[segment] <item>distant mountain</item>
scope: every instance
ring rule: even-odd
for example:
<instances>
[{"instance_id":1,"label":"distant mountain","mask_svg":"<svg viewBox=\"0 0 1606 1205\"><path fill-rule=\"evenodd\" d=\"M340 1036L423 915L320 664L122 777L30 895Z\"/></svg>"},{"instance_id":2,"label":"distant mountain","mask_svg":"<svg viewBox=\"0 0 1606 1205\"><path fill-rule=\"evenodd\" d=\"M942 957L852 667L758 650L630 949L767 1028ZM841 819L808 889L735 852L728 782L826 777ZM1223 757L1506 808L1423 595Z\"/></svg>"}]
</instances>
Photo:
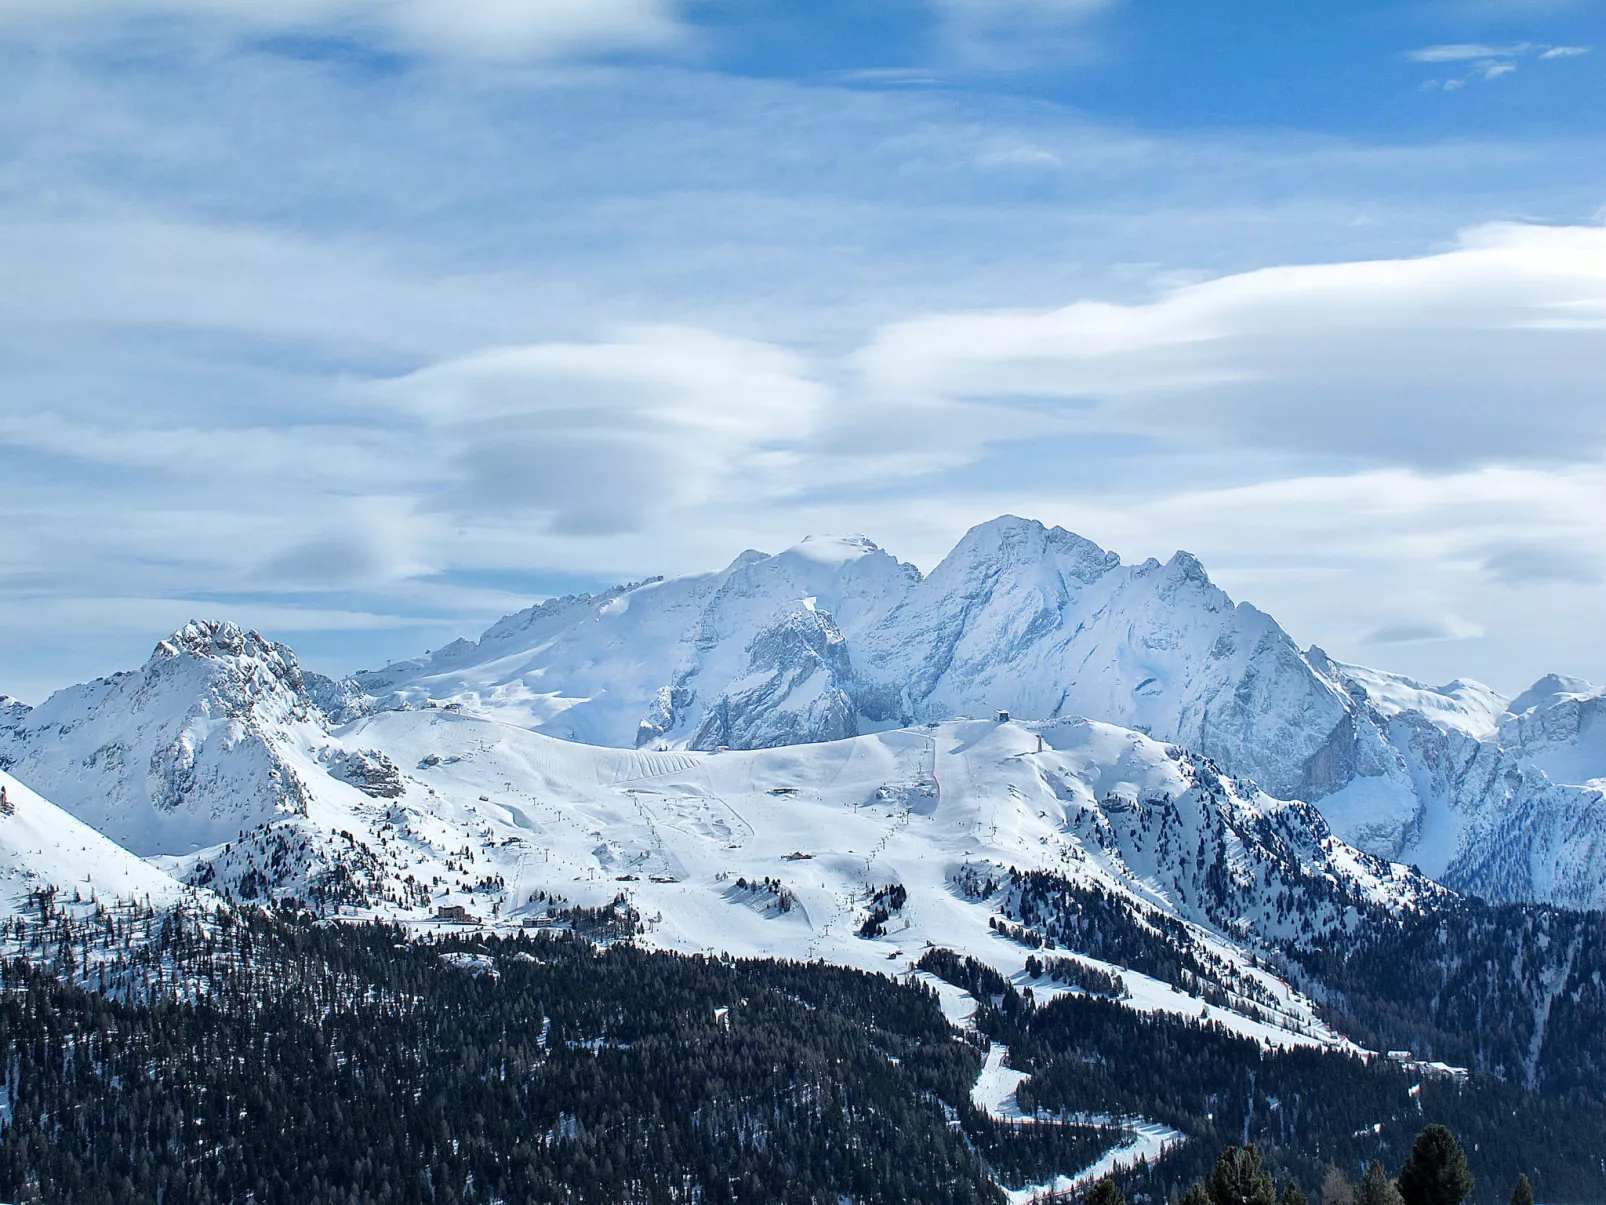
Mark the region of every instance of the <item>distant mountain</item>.
<instances>
[{"instance_id":1,"label":"distant mountain","mask_svg":"<svg viewBox=\"0 0 1606 1205\"><path fill-rule=\"evenodd\" d=\"M102 832L140 855L175 853L226 841L242 829L286 815L306 815L310 801L303 781L318 770L320 751L329 744L328 719L317 703L318 679L302 672L291 650L229 623L197 621L158 643L144 667L59 691L35 709L14 705L0 719L0 763Z\"/></svg>"},{"instance_id":2,"label":"distant mountain","mask_svg":"<svg viewBox=\"0 0 1606 1205\"><path fill-rule=\"evenodd\" d=\"M1587 782L1606 786L1606 689L1581 680L1550 673L1509 703L1499 729L1499 742L1516 753L1523 763L1541 770L1554 780L1565 782Z\"/></svg>"},{"instance_id":3,"label":"distant mountain","mask_svg":"<svg viewBox=\"0 0 1606 1205\"><path fill-rule=\"evenodd\" d=\"M357 677L378 708L450 704L567 739L625 747L757 748L816 741L1003 709L1028 720L1087 715L1197 750L1279 797L1317 802L1343 837L1381 856L1414 863L1454 886L1501 900L1545 900L1579 906L1606 905L1606 795L1593 779L1606 773L1606 726L1597 726L1602 694L1569 679L1521 697L1523 715L1513 715L1496 692L1469 680L1437 688L1300 650L1272 618L1225 595L1190 554L1131 565L1074 533L1007 516L974 528L928 577L862 538L811 539L772 557L748 551L722 571L555 599L497 622L477 642L459 641L428 656Z\"/></svg>"},{"instance_id":4,"label":"distant mountain","mask_svg":"<svg viewBox=\"0 0 1606 1205\"><path fill-rule=\"evenodd\" d=\"M143 668L59 692L37 708L0 702L0 763L135 853L188 858L261 828L282 843L271 889L358 898L390 881L376 854L359 889L344 842L352 817L404 795L406 767L351 733L352 721L370 713L439 707L589 745L648 750L765 749L823 742L1000 711L1034 721L1086 716L1189 749L1278 798L1317 803L1334 832L1355 846L1491 900L1534 900L1588 907L1606 906L1606 754L1603 693L1577 680L1550 677L1510 703L1474 681L1435 687L1299 649L1270 616L1226 596L1188 553L1132 566L1075 534L1008 516L977 527L926 577L861 537L811 539L774 556L747 551L724 570L549 601L501 620L480 637L341 683L302 671L290 649L224 622L194 622L159 644Z\"/></svg>"}]
</instances>

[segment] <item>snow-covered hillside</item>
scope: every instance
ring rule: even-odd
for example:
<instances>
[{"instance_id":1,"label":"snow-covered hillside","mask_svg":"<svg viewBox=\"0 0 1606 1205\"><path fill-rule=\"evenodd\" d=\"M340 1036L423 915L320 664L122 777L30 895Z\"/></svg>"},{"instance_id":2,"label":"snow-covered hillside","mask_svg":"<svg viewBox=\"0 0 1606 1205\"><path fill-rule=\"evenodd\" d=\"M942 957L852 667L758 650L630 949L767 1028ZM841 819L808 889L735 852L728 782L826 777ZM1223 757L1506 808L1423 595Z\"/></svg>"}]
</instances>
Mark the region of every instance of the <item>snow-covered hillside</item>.
<instances>
[{"instance_id":1,"label":"snow-covered hillside","mask_svg":"<svg viewBox=\"0 0 1606 1205\"><path fill-rule=\"evenodd\" d=\"M928 577L861 538L812 539L772 557L748 551L723 571L555 600L498 622L480 639L358 677L377 707L421 706L432 700L565 738L622 747L755 748L829 739L1004 709L1029 720L1086 715L1194 748L1278 796L1316 801L1346 840L1492 898L1606 906L1606 868L1596 855L1598 834L1606 830L1606 797L1594 779L1606 773L1606 729L1594 719L1606 702L1586 684L1559 681L1512 702L1471 680L1434 688L1397 675L1335 662L1315 647L1303 653L1271 617L1227 597L1189 554L1133 565L1070 532L1007 516L973 529Z\"/></svg>"},{"instance_id":2,"label":"snow-covered hillside","mask_svg":"<svg viewBox=\"0 0 1606 1205\"><path fill-rule=\"evenodd\" d=\"M165 873L143 861L45 799L12 776L0 770L0 915L12 915L25 907L30 892L53 891L63 900L146 903L162 908L194 894Z\"/></svg>"},{"instance_id":3,"label":"snow-covered hillside","mask_svg":"<svg viewBox=\"0 0 1606 1205\"><path fill-rule=\"evenodd\" d=\"M368 749L399 769L399 794L324 803L315 785L307 823L336 834L347 915L385 915L430 927L441 907L460 907L481 924L518 924L541 917L607 934L642 928L642 940L676 950L776 955L902 972L931 943L973 955L1025 984L1037 925L1018 875L1031 872L1104 899L1121 922L1186 955L1197 981L1179 982L1092 957L1084 965L1120 971L1135 1005L1195 1015L1213 998L1225 1024L1277 1041L1334 1042L1305 1001L1256 965L1252 950L1268 939L1314 940L1377 909L1398 910L1437 898L1433 884L1337 842L1314 808L1277 801L1221 774L1208 761L1126 730L1082 720L1026 724L968 721L896 730L833 742L721 753L616 749L581 745L458 712L434 708L374 713L336 732L344 746ZM303 891L280 821L173 863L179 872L230 894ZM1039 993L1065 990L1041 978Z\"/></svg>"},{"instance_id":4,"label":"snow-covered hillside","mask_svg":"<svg viewBox=\"0 0 1606 1205\"><path fill-rule=\"evenodd\" d=\"M979 958L1025 984L1028 958L1058 933L1059 956L1077 944L1044 902L1085 893L1116 927L1169 951L1160 967L1082 949L1084 966L1119 971L1135 1004L1196 1015L1209 998L1228 1024L1277 1041L1335 1042L1306 1003L1256 965L1255 948L1276 939L1315 940L1378 909L1395 910L1436 898L1433 884L1338 842L1314 807L1279 801L1221 772L1209 759L1119 727L1070 718L1035 724L959 721L744 752L587 746L447 706L372 711L348 722L350 694L303 674L289 650L227 624L193 624L160 645L144 669L60 693L35 710L13 709L4 749L19 773L53 785L68 807L119 835L176 877L235 899L291 896L349 916L387 916L430 927L453 907L482 924L517 924L541 917L601 934L632 932L667 948L814 958L901 972L932 942ZM794 573L833 575L879 554L800 555ZM1039 975L1040 994L1068 989ZM887 559L886 577L909 573Z\"/></svg>"}]
</instances>

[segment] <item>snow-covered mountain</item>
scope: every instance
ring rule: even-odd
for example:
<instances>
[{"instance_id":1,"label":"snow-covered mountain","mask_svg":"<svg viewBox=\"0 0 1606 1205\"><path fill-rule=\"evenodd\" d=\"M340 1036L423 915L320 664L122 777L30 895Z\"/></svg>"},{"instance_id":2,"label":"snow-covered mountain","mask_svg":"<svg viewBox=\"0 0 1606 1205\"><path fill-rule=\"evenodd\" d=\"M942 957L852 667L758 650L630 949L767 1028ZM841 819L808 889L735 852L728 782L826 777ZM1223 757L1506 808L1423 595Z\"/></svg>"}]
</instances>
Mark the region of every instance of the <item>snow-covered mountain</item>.
<instances>
[{"instance_id":1,"label":"snow-covered mountain","mask_svg":"<svg viewBox=\"0 0 1606 1205\"><path fill-rule=\"evenodd\" d=\"M1002 709L1027 719L1091 716L1194 748L1280 797L1317 801L1343 837L1382 856L1412 862L1453 885L1499 899L1536 899L1581 906L1606 906L1606 796L1592 779L1606 773L1606 741L1594 718L1606 704L1588 685L1559 680L1512 703L1470 680L1433 688L1404 677L1336 662L1315 648L1302 652L1270 616L1226 596L1187 553L1133 565L1070 532L1007 516L974 528L928 577L862 538L812 539L772 557L747 551L723 571L554 600L500 621L482 636L357 678L378 707L419 706L433 700L569 739L627 747L754 748L821 740Z\"/></svg>"},{"instance_id":2,"label":"snow-covered mountain","mask_svg":"<svg viewBox=\"0 0 1606 1205\"><path fill-rule=\"evenodd\" d=\"M59 692L37 708L0 703L0 763L138 854L188 858L257 832L274 850L229 848L207 862L219 879L330 900L386 895L397 905L422 898L418 874L410 885L346 849L354 817L395 806L408 768L362 734L383 713L436 707L593 746L676 752L776 748L843 739L1001 710L1031 721L1087 716L1188 748L1277 797L1317 803L1335 832L1354 845L1486 897L1606 906L1606 795L1600 782L1602 693L1574 680L1548 679L1511 703L1473 681L1435 687L1299 649L1271 617L1227 597L1189 554L1133 565L1071 533L1009 516L977 527L926 577L861 537L811 539L774 556L747 551L724 570L549 601L499 621L480 638L341 683L303 672L289 649L223 622L192 623L159 645L144 668Z\"/></svg>"},{"instance_id":3,"label":"snow-covered mountain","mask_svg":"<svg viewBox=\"0 0 1606 1205\"><path fill-rule=\"evenodd\" d=\"M400 791L396 768L372 751L348 748L330 733L350 704L347 685L303 671L290 649L225 621L195 621L158 643L144 667L59 691L34 709L14 702L0 716L0 765L127 850L204 887L216 876L195 876L192 865L199 851L217 850L223 859L247 833L273 871L280 894L331 901L406 891L388 882L352 848L348 834L352 811ZM247 896L265 891L254 877L243 884Z\"/></svg>"},{"instance_id":4,"label":"snow-covered mountain","mask_svg":"<svg viewBox=\"0 0 1606 1205\"><path fill-rule=\"evenodd\" d=\"M447 706L375 711L347 721L350 693L302 672L290 650L226 623L193 623L159 645L143 669L60 692L37 708L12 707L2 747L16 774L54 791L66 806L149 857L143 864L98 835L109 860L178 889L163 872L227 899L296 898L348 916L382 916L430 926L443 906L495 925L543 916L599 932L642 930L641 939L670 948L825 959L868 968L902 967L933 941L1020 976L1037 941L1021 873L1105 899L1119 922L1180 950L1193 978L1176 982L1127 965L1124 982L1143 1006L1197 1014L1202 999L1237 1001L1235 1025L1285 1041L1336 1042L1306 1002L1256 966L1255 951L1275 940L1305 941L1438 898L1434 884L1338 842L1314 807L1275 800L1202 757L1126 729L1069 717L1037 724L959 721L751 751L719 752L586 746ZM1084 949L1087 966L1121 970Z\"/></svg>"},{"instance_id":5,"label":"snow-covered mountain","mask_svg":"<svg viewBox=\"0 0 1606 1205\"><path fill-rule=\"evenodd\" d=\"M1550 673L1509 703L1499 729L1499 743L1514 751L1524 764L1538 769L1554 780L1573 783L1590 782L1606 786L1606 689L1578 679Z\"/></svg>"},{"instance_id":6,"label":"snow-covered mountain","mask_svg":"<svg viewBox=\"0 0 1606 1205\"><path fill-rule=\"evenodd\" d=\"M927 578L862 538L812 539L774 556L746 552L723 571L552 601L497 622L475 645L461 640L425 658L359 676L362 687L388 707L438 699L569 739L624 746L761 748L1006 709L1032 719L1079 715L1102 718L1201 749L1284 797L1324 792L1330 772L1325 747L1346 716L1347 697L1313 670L1277 623L1248 605L1234 605L1188 553L1131 566L1072 533L1008 517L974 528Z\"/></svg>"},{"instance_id":7,"label":"snow-covered mountain","mask_svg":"<svg viewBox=\"0 0 1606 1205\"><path fill-rule=\"evenodd\" d=\"M0 917L25 909L30 892L53 892L63 900L140 903L163 907L194 895L170 876L137 857L44 798L9 774L0 770Z\"/></svg>"},{"instance_id":8,"label":"snow-covered mountain","mask_svg":"<svg viewBox=\"0 0 1606 1205\"><path fill-rule=\"evenodd\" d=\"M309 802L303 779L317 771L328 739L328 720L317 701L317 693L334 694L333 685L302 672L291 650L228 622L192 622L158 644L144 667L59 691L34 709L14 703L0 719L0 763L109 837L142 856L197 848L228 839L243 829L283 815L306 815Z\"/></svg>"}]
</instances>

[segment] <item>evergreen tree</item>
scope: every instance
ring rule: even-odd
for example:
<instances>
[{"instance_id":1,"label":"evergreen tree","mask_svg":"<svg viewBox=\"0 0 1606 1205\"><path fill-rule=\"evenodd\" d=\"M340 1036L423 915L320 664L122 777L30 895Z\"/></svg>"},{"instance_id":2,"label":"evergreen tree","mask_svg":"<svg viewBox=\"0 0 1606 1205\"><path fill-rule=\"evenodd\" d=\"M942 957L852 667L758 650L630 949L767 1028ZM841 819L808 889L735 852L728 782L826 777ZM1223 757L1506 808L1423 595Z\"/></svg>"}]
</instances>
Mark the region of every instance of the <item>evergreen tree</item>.
<instances>
[{"instance_id":1,"label":"evergreen tree","mask_svg":"<svg viewBox=\"0 0 1606 1205\"><path fill-rule=\"evenodd\" d=\"M1374 1160L1369 1166L1355 1194L1355 1205L1403 1205L1401 1193L1395 1182L1389 1178L1381 1162Z\"/></svg>"},{"instance_id":2,"label":"evergreen tree","mask_svg":"<svg viewBox=\"0 0 1606 1205\"><path fill-rule=\"evenodd\" d=\"M1526 1174L1519 1174L1512 1191L1510 1198L1510 1205L1534 1205L1534 1198L1531 1186Z\"/></svg>"},{"instance_id":3,"label":"evergreen tree","mask_svg":"<svg viewBox=\"0 0 1606 1205\"><path fill-rule=\"evenodd\" d=\"M1213 1205L1274 1205L1276 1198L1274 1183L1271 1175L1263 1166L1258 1146L1252 1144L1242 1147L1228 1147L1220 1155L1206 1184L1208 1195Z\"/></svg>"},{"instance_id":4,"label":"evergreen tree","mask_svg":"<svg viewBox=\"0 0 1606 1205\"><path fill-rule=\"evenodd\" d=\"M1398 1180L1400 1193L1406 1205L1459 1205L1472 1191L1475 1181L1468 1168L1465 1154L1451 1131L1443 1124L1431 1124L1416 1137L1411 1155L1402 1169Z\"/></svg>"},{"instance_id":5,"label":"evergreen tree","mask_svg":"<svg viewBox=\"0 0 1606 1205\"><path fill-rule=\"evenodd\" d=\"M1179 1205L1211 1205L1210 1197L1203 1184L1196 1182L1186 1190L1180 1198Z\"/></svg>"},{"instance_id":6,"label":"evergreen tree","mask_svg":"<svg viewBox=\"0 0 1606 1205\"><path fill-rule=\"evenodd\" d=\"M1309 1205L1308 1199L1295 1182L1291 1180L1285 1184L1279 1199L1279 1205Z\"/></svg>"},{"instance_id":7,"label":"evergreen tree","mask_svg":"<svg viewBox=\"0 0 1606 1205\"><path fill-rule=\"evenodd\" d=\"M1126 1205L1126 1199L1122 1190L1112 1175L1107 1175L1096 1183L1085 1199L1084 1205Z\"/></svg>"}]
</instances>

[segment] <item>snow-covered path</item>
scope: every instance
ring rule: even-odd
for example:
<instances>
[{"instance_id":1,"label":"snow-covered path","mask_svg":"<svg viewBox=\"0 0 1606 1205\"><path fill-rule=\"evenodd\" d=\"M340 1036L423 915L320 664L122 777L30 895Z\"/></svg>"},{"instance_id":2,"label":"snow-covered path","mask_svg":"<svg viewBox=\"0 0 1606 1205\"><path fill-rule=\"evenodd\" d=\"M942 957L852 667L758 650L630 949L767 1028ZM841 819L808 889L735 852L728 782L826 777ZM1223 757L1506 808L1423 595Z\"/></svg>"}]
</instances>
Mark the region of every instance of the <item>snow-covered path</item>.
<instances>
[{"instance_id":1,"label":"snow-covered path","mask_svg":"<svg viewBox=\"0 0 1606 1205\"><path fill-rule=\"evenodd\" d=\"M1131 1168L1140 1163L1152 1161L1185 1139L1184 1134L1158 1123L1144 1122L1127 1127L1127 1140L1104 1154L1099 1160L1072 1176L1059 1175L1050 1181L1013 1190L1005 1189L1010 1205L1028 1205L1035 1201L1045 1201L1074 1192L1106 1175Z\"/></svg>"},{"instance_id":2,"label":"snow-covered path","mask_svg":"<svg viewBox=\"0 0 1606 1205\"><path fill-rule=\"evenodd\" d=\"M1014 1095L1020 1083L1028 1077L1027 1073L1005 1067L1004 1063L1008 1055L1008 1046L995 1042L990 1048L971 1094L972 1102L977 1109L996 1119L1010 1121L1037 1121L1036 1117L1022 1115Z\"/></svg>"},{"instance_id":3,"label":"snow-covered path","mask_svg":"<svg viewBox=\"0 0 1606 1205\"><path fill-rule=\"evenodd\" d=\"M997 1120L1045 1124L1078 1123L1118 1126L1124 1131L1124 1141L1104 1153L1097 1161L1073 1175L1061 1174L1044 1183L1005 1190L1011 1205L1023 1205L1067 1194L1106 1175L1157 1159L1168 1149L1185 1140L1185 1134L1159 1123L1140 1119L1078 1117L1074 1119L1022 1113L1015 1096L1021 1082L1028 1077L1027 1073L1005 1066L1009 1048L996 1042L989 1050L970 1097L977 1108Z\"/></svg>"}]
</instances>

